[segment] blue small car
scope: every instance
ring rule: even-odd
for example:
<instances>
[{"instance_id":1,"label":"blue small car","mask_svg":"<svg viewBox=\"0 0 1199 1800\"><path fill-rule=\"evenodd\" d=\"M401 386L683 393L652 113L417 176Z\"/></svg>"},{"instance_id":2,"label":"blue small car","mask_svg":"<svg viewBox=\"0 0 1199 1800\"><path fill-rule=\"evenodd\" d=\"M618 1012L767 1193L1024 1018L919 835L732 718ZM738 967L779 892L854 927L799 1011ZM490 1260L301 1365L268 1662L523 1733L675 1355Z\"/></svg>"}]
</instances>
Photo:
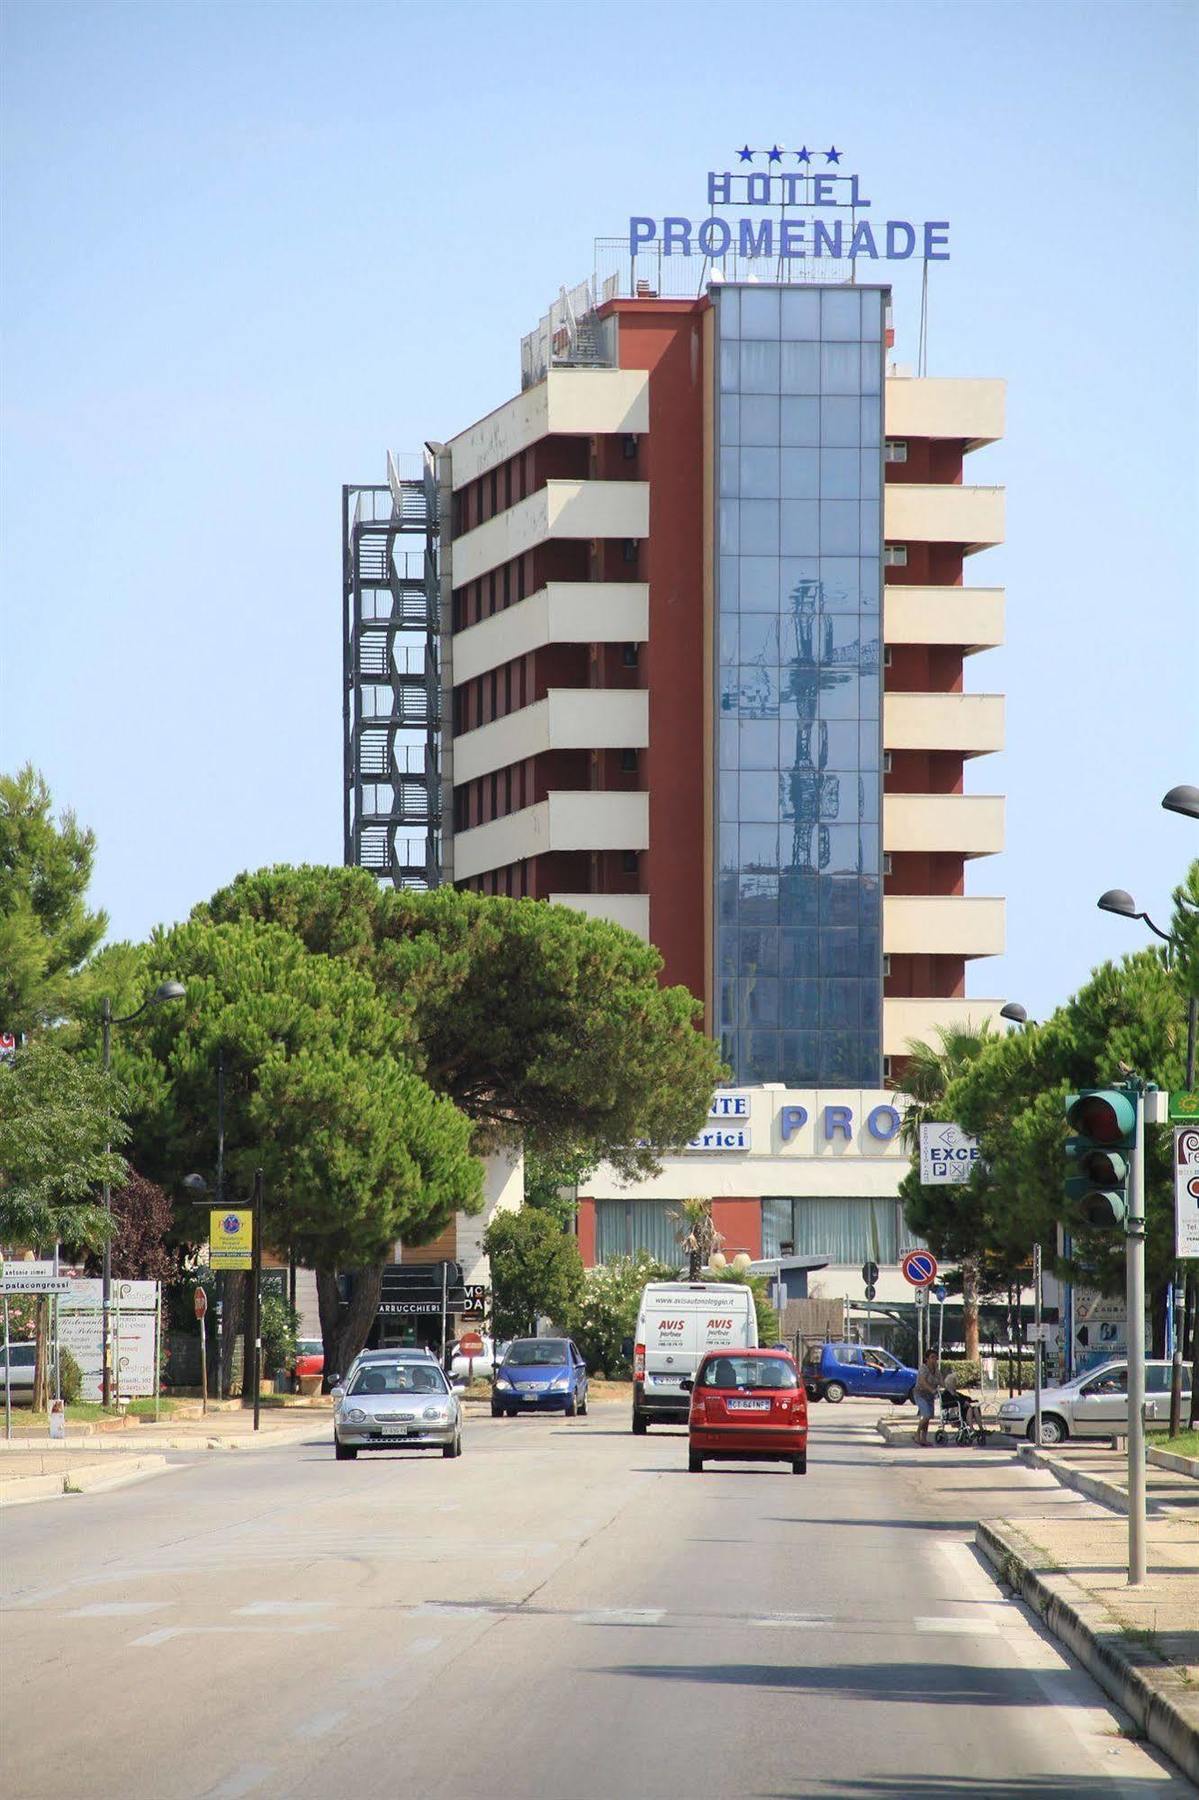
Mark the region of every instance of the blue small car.
<instances>
[{"instance_id":1,"label":"blue small car","mask_svg":"<svg viewBox=\"0 0 1199 1800\"><path fill-rule=\"evenodd\" d=\"M566 1338L517 1338L510 1344L497 1372L492 1390L491 1411L493 1417L512 1416L519 1412L562 1410L567 1417L586 1414L588 1390L587 1372L582 1356L573 1342Z\"/></svg>"},{"instance_id":2,"label":"blue small car","mask_svg":"<svg viewBox=\"0 0 1199 1800\"><path fill-rule=\"evenodd\" d=\"M809 1399L838 1403L848 1396L887 1399L899 1406L910 1400L918 1371L899 1362L891 1353L880 1347L839 1342L811 1345L804 1355L803 1378Z\"/></svg>"}]
</instances>

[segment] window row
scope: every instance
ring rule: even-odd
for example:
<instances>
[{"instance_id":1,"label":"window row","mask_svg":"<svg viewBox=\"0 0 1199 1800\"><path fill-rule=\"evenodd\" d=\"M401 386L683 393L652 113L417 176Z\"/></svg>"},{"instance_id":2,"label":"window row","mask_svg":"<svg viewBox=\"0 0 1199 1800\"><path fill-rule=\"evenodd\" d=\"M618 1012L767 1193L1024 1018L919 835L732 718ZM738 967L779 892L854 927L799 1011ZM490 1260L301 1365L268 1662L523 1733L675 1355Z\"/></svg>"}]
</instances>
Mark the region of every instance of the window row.
<instances>
[{"instance_id":1,"label":"window row","mask_svg":"<svg viewBox=\"0 0 1199 1800\"><path fill-rule=\"evenodd\" d=\"M899 1203L889 1199L813 1197L773 1197L762 1201L762 1255L767 1258L786 1254L827 1256L831 1263L857 1266L867 1259L894 1265L901 1251L920 1243L902 1223Z\"/></svg>"},{"instance_id":2,"label":"window row","mask_svg":"<svg viewBox=\"0 0 1199 1800\"><path fill-rule=\"evenodd\" d=\"M777 721L723 717L718 725L718 763L721 771L744 769L766 770L779 775L811 767L820 754L820 744L813 748L813 733L826 728L831 735L827 742L838 747L835 764L843 769L876 770L881 766L880 727L876 717L863 719L825 717L801 723L784 718ZM856 760L848 753L855 732L859 746Z\"/></svg>"},{"instance_id":3,"label":"window row","mask_svg":"<svg viewBox=\"0 0 1199 1800\"><path fill-rule=\"evenodd\" d=\"M721 449L720 457L720 493L723 498L764 499L878 499L881 489L881 472L877 454L872 450L799 448L785 449L764 446Z\"/></svg>"},{"instance_id":4,"label":"window row","mask_svg":"<svg viewBox=\"0 0 1199 1800\"><path fill-rule=\"evenodd\" d=\"M815 979L785 979L761 974L722 978L719 987L718 1030L744 1030L748 1029L853 1030L878 1029L881 1019L881 984L875 972L870 980L858 976Z\"/></svg>"},{"instance_id":5,"label":"window row","mask_svg":"<svg viewBox=\"0 0 1199 1800\"><path fill-rule=\"evenodd\" d=\"M879 1031L777 1031L765 1030L720 1032L721 1056L737 1070L737 1078L744 1083L780 1082L792 1087L879 1086L881 1064Z\"/></svg>"},{"instance_id":6,"label":"window row","mask_svg":"<svg viewBox=\"0 0 1199 1800\"><path fill-rule=\"evenodd\" d=\"M719 564L719 600L721 616L738 611L788 614L794 617L819 613L879 613L882 563L876 547L873 555L833 556L723 555Z\"/></svg>"},{"instance_id":7,"label":"window row","mask_svg":"<svg viewBox=\"0 0 1199 1800\"><path fill-rule=\"evenodd\" d=\"M522 599L534 590L533 553L525 553L456 590L453 597L453 628L455 632L465 630Z\"/></svg>"},{"instance_id":8,"label":"window row","mask_svg":"<svg viewBox=\"0 0 1199 1800\"><path fill-rule=\"evenodd\" d=\"M738 734L736 752L726 749L725 725L737 721L771 727L775 720L785 728L794 722L809 724L819 721L879 721L881 710L880 671L866 673L823 665L816 669L793 668L778 675L756 667L748 671L746 681L721 687L720 767L791 767L789 762L778 763L766 746L772 741L764 733L758 741L761 748L755 749L752 735Z\"/></svg>"},{"instance_id":9,"label":"window row","mask_svg":"<svg viewBox=\"0 0 1199 1800\"><path fill-rule=\"evenodd\" d=\"M752 924L722 931L717 968L721 978L771 978L790 983L837 979L860 979L880 986L880 937L877 923L871 927L843 926L830 921L819 930Z\"/></svg>"},{"instance_id":10,"label":"window row","mask_svg":"<svg viewBox=\"0 0 1199 1800\"><path fill-rule=\"evenodd\" d=\"M798 820L781 824L768 822L731 824L721 822L718 828L719 864L721 871L744 869L811 871L818 873L853 875L863 873L878 877L882 869L878 821L819 823Z\"/></svg>"},{"instance_id":11,"label":"window row","mask_svg":"<svg viewBox=\"0 0 1199 1800\"><path fill-rule=\"evenodd\" d=\"M879 617L877 613L838 612L793 614L747 610L722 615L719 628L720 660L723 665L759 663L777 669L796 664L808 667L824 663L844 665L855 661L870 669L879 666Z\"/></svg>"},{"instance_id":12,"label":"window row","mask_svg":"<svg viewBox=\"0 0 1199 1800\"><path fill-rule=\"evenodd\" d=\"M722 499L719 504L719 551L724 555L839 556L879 557L881 549L882 516L879 500L807 500L791 498L783 500L751 499Z\"/></svg>"},{"instance_id":13,"label":"window row","mask_svg":"<svg viewBox=\"0 0 1199 1800\"><path fill-rule=\"evenodd\" d=\"M718 812L721 823L835 823L878 822L881 809L879 773L820 771L808 768L791 771L720 772L718 779Z\"/></svg>"},{"instance_id":14,"label":"window row","mask_svg":"<svg viewBox=\"0 0 1199 1800\"><path fill-rule=\"evenodd\" d=\"M534 660L529 653L454 688L454 734L463 734L531 704L536 697Z\"/></svg>"},{"instance_id":15,"label":"window row","mask_svg":"<svg viewBox=\"0 0 1199 1800\"><path fill-rule=\"evenodd\" d=\"M784 933L801 928L805 935L814 936L828 927L878 931L881 927L880 879L877 875L833 874L809 866L787 869L742 866L720 870L717 892L717 918L722 940L727 929L778 929ZM780 937L780 958L786 949Z\"/></svg>"},{"instance_id":16,"label":"window row","mask_svg":"<svg viewBox=\"0 0 1199 1800\"><path fill-rule=\"evenodd\" d=\"M864 447L879 455L881 446L881 399L875 395L780 396L777 388L767 393L742 392L740 396L724 394L720 397L718 434L721 447L735 445L787 447Z\"/></svg>"},{"instance_id":17,"label":"window row","mask_svg":"<svg viewBox=\"0 0 1199 1800\"><path fill-rule=\"evenodd\" d=\"M721 337L764 340L829 340L837 342L872 341L877 356L883 335L883 296L879 290L791 285L752 285L721 287L718 300L718 320Z\"/></svg>"}]
</instances>

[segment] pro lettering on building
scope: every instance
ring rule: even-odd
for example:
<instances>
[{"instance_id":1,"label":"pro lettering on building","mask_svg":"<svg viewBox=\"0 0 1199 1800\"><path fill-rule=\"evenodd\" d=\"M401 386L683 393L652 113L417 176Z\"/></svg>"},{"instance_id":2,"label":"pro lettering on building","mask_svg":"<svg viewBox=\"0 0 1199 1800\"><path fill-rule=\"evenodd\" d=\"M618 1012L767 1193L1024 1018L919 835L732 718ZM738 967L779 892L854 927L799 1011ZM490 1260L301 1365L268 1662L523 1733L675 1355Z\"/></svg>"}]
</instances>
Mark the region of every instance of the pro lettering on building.
<instances>
[{"instance_id":1,"label":"pro lettering on building","mask_svg":"<svg viewBox=\"0 0 1199 1800\"><path fill-rule=\"evenodd\" d=\"M831 166L840 164L842 153L834 146L825 151L788 151L777 145L758 151L746 146L737 154L742 164L762 159L766 168L707 173L707 198L710 209L725 208L741 216L729 218L714 209L706 218L632 216L629 221L629 255L652 248L662 255L701 256L719 264L732 255L744 261L774 258L783 261L905 261L916 255L926 261L949 261L949 223L943 220L915 222L903 219L859 219L873 205L856 173L830 172ZM801 167L785 167L793 156ZM816 161L823 161L823 172L815 172Z\"/></svg>"}]
</instances>

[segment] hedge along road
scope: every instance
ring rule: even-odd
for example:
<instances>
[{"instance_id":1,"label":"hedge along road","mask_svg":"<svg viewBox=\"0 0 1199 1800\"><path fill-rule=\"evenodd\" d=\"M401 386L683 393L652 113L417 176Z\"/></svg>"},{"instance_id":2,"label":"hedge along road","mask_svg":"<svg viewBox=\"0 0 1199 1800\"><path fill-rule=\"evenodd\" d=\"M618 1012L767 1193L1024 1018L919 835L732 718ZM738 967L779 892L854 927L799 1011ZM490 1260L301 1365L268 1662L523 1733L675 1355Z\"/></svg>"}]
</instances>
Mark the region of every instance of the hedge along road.
<instances>
[{"instance_id":1,"label":"hedge along road","mask_svg":"<svg viewBox=\"0 0 1199 1800\"><path fill-rule=\"evenodd\" d=\"M171 1480L19 1510L5 1522L6 1790L30 1800L77 1796L82 1771L93 1797L388 1796L397 1792L481 1800L635 1800L754 1795L1153 1795L1191 1791L1142 1746L1121 1740L1112 1708L989 1579L968 1544L978 1514L1086 1506L1043 1475L997 1457L948 1450L931 1459L880 1448L863 1409L814 1410L809 1475L751 1465L687 1474L685 1435L666 1428L634 1440L623 1405L598 1404L587 1419L468 1420L464 1457L384 1455L336 1465L324 1424L302 1445L196 1462Z\"/></svg>"}]
</instances>

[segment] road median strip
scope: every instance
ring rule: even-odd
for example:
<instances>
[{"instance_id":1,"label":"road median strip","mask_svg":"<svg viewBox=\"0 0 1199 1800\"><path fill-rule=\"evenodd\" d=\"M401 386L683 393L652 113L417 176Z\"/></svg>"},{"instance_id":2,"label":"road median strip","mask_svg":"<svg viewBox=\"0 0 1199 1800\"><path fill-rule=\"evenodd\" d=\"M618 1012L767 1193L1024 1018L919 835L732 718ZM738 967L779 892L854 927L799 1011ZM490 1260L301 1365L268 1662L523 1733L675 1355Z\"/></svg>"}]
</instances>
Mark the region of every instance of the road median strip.
<instances>
[{"instance_id":1,"label":"road median strip","mask_svg":"<svg viewBox=\"0 0 1199 1800\"><path fill-rule=\"evenodd\" d=\"M1192 1781L1199 1783L1199 1690L1180 1669L1162 1659L1090 1592L1009 1520L979 1522L975 1541L1001 1578L1035 1610L1051 1632L1071 1651L1105 1691L1130 1715L1146 1737L1176 1763Z\"/></svg>"}]
</instances>

